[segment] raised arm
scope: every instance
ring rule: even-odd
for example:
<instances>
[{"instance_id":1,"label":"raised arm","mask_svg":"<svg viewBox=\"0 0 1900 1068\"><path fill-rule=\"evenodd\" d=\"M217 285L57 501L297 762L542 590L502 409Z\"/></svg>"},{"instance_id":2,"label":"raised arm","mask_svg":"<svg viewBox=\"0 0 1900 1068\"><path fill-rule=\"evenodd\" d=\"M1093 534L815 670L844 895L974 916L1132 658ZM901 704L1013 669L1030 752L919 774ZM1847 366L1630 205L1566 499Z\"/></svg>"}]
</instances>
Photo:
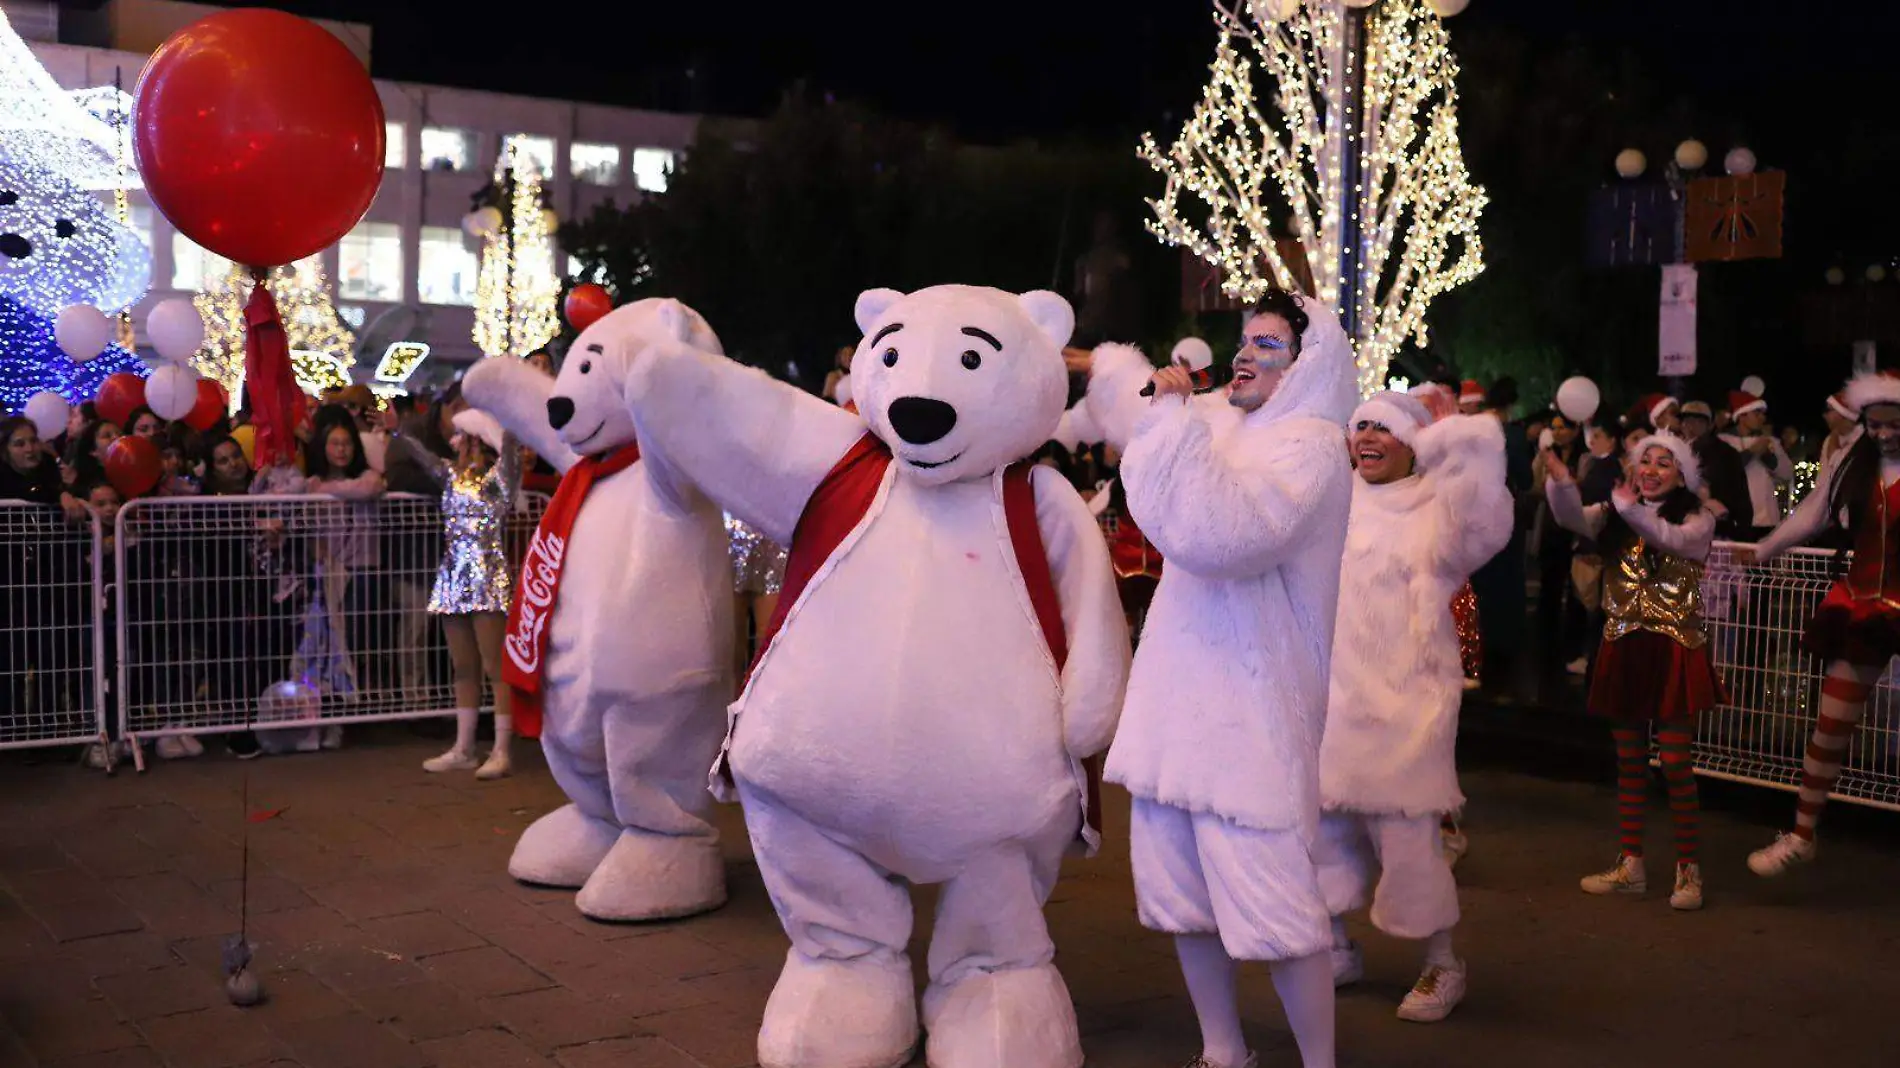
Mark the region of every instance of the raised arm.
<instances>
[{"instance_id":1,"label":"raised arm","mask_svg":"<svg viewBox=\"0 0 1900 1068\"><path fill-rule=\"evenodd\" d=\"M383 476L379 472L366 469L363 473L352 478L327 479L313 476L309 481L309 492L327 495L348 500L368 500L377 498L383 495L385 488Z\"/></svg>"},{"instance_id":2,"label":"raised arm","mask_svg":"<svg viewBox=\"0 0 1900 1068\"><path fill-rule=\"evenodd\" d=\"M1039 465L1031 470L1037 520L1061 608L1069 653L1061 677L1063 726L1066 749L1075 758L1086 758L1107 750L1117 727L1131 655L1129 635L1106 546L1096 522L1073 487L1053 470Z\"/></svg>"},{"instance_id":3,"label":"raised arm","mask_svg":"<svg viewBox=\"0 0 1900 1068\"><path fill-rule=\"evenodd\" d=\"M1578 487L1574 481L1566 478L1547 480L1545 491L1553 518L1567 530L1593 539L1602 533L1608 517L1608 504L1583 505Z\"/></svg>"},{"instance_id":4,"label":"raised arm","mask_svg":"<svg viewBox=\"0 0 1900 1068\"><path fill-rule=\"evenodd\" d=\"M1098 346L1091 355L1087 391L1078 409L1087 412L1076 430L1085 430L1120 451L1126 451L1142 419L1149 413L1150 401L1139 393L1155 372L1155 367L1140 350L1130 345L1110 343Z\"/></svg>"},{"instance_id":5,"label":"raised arm","mask_svg":"<svg viewBox=\"0 0 1900 1068\"><path fill-rule=\"evenodd\" d=\"M450 477L452 467L446 460L424 447L407 434L398 432L390 435L389 446L392 451L409 458L419 466L430 480L439 486L444 485Z\"/></svg>"},{"instance_id":6,"label":"raised arm","mask_svg":"<svg viewBox=\"0 0 1900 1068\"><path fill-rule=\"evenodd\" d=\"M472 406L493 416L510 433L517 437L562 473L566 473L580 458L558 436L548 421L547 402L553 391L555 380L524 361L510 357L489 357L479 361L467 373L463 381L463 395Z\"/></svg>"},{"instance_id":7,"label":"raised arm","mask_svg":"<svg viewBox=\"0 0 1900 1068\"><path fill-rule=\"evenodd\" d=\"M836 463L865 432L865 423L854 415L756 370L678 342L660 342L631 355L623 390L642 445L725 509L780 545L788 545L808 498Z\"/></svg>"},{"instance_id":8,"label":"raised arm","mask_svg":"<svg viewBox=\"0 0 1900 1068\"><path fill-rule=\"evenodd\" d=\"M1435 519L1435 553L1440 569L1463 580L1503 549L1511 536L1514 519L1511 494L1506 483L1505 441L1500 423L1489 415L1451 416L1422 429L1415 438L1416 460L1432 490Z\"/></svg>"},{"instance_id":9,"label":"raised arm","mask_svg":"<svg viewBox=\"0 0 1900 1068\"><path fill-rule=\"evenodd\" d=\"M1633 530L1647 542L1669 553L1699 561L1707 560L1713 539L1715 524L1714 516L1704 508L1699 508L1678 524L1663 521L1656 510L1637 501L1613 499L1617 511Z\"/></svg>"},{"instance_id":10,"label":"raised arm","mask_svg":"<svg viewBox=\"0 0 1900 1068\"><path fill-rule=\"evenodd\" d=\"M1759 541L1754 552L1754 563L1764 563L1794 547L1805 544L1823 532L1829 522L1828 509L1832 469L1824 470L1814 486L1784 521Z\"/></svg>"},{"instance_id":11,"label":"raised arm","mask_svg":"<svg viewBox=\"0 0 1900 1068\"><path fill-rule=\"evenodd\" d=\"M1208 578L1241 578L1262 574L1302 545L1312 523L1328 499L1346 493L1349 477L1342 428L1320 419L1298 419L1266 428L1241 428L1217 449L1205 402L1168 397L1155 403L1127 448L1121 471L1132 516L1169 565Z\"/></svg>"}]
</instances>

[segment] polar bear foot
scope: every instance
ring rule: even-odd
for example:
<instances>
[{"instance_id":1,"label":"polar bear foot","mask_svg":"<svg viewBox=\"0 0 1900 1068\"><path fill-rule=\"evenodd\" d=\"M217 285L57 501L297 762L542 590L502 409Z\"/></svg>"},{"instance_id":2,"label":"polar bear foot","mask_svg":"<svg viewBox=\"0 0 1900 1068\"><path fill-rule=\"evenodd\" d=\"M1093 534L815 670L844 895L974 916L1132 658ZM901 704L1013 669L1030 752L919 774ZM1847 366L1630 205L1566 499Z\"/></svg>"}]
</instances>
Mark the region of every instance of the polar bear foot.
<instances>
[{"instance_id":1,"label":"polar bear foot","mask_svg":"<svg viewBox=\"0 0 1900 1068\"><path fill-rule=\"evenodd\" d=\"M865 958L848 961L807 959L793 949L769 999L758 1038L759 1068L899 1068L910 1061L917 1042L917 1021L913 980L906 957Z\"/></svg>"},{"instance_id":2,"label":"polar bear foot","mask_svg":"<svg viewBox=\"0 0 1900 1068\"><path fill-rule=\"evenodd\" d=\"M623 828L576 897L576 906L588 918L609 922L634 922L681 918L717 909L727 901L723 857L715 838L663 835Z\"/></svg>"},{"instance_id":3,"label":"polar bear foot","mask_svg":"<svg viewBox=\"0 0 1900 1068\"><path fill-rule=\"evenodd\" d=\"M928 1038L926 1053L928 1068L1080 1068L1084 1061L1072 999L1061 976L1052 963L1036 966L974 973L947 988L933 984L925 993L924 1008Z\"/></svg>"},{"instance_id":4,"label":"polar bear foot","mask_svg":"<svg viewBox=\"0 0 1900 1068\"><path fill-rule=\"evenodd\" d=\"M512 877L524 883L567 889L581 888L613 847L622 830L618 824L586 816L576 805L570 803L536 820L522 835L509 861L508 870Z\"/></svg>"}]
</instances>

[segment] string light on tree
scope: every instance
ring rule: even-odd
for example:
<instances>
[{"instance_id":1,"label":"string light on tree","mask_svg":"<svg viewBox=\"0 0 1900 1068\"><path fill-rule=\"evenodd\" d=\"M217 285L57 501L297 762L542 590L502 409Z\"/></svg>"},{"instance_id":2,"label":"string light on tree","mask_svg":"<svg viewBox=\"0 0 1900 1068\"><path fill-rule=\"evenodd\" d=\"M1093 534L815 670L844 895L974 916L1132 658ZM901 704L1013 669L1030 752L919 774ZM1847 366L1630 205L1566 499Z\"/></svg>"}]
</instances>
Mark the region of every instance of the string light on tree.
<instances>
[{"instance_id":1,"label":"string light on tree","mask_svg":"<svg viewBox=\"0 0 1900 1068\"><path fill-rule=\"evenodd\" d=\"M1381 389L1391 358L1407 340L1425 344L1427 311L1437 296L1471 279L1484 269L1478 222L1488 198L1465 168L1458 134L1456 65L1439 12L1454 13L1464 5L1434 0L1384 0L1363 16L1348 16L1341 0L1254 0L1244 9L1215 3L1218 49L1201 100L1171 146L1144 135L1138 152L1166 181L1147 228L1166 244L1184 247L1221 271L1223 292L1247 303L1273 286L1296 290L1296 276L1280 253L1273 224L1277 215L1300 245L1320 300L1345 312L1353 326L1361 392ZM1363 49L1349 48L1348 17L1364 17ZM1273 81L1268 97L1256 93L1256 76ZM1348 189L1348 155L1356 157L1358 173Z\"/></svg>"},{"instance_id":2,"label":"string light on tree","mask_svg":"<svg viewBox=\"0 0 1900 1068\"><path fill-rule=\"evenodd\" d=\"M473 340L486 356L525 356L547 343L558 331L556 304L560 288L560 276L556 273L553 234L556 220L544 201L542 176L532 158L509 145L498 160L493 185L477 194L477 205L464 225L484 239L477 286Z\"/></svg>"},{"instance_id":3,"label":"string light on tree","mask_svg":"<svg viewBox=\"0 0 1900 1068\"><path fill-rule=\"evenodd\" d=\"M304 391L316 394L326 389L349 384L355 336L337 315L319 257L311 256L292 265L272 269L266 283L277 304L290 347L293 373ZM192 300L206 324L206 342L191 361L201 374L219 382L236 405L241 395L244 367L244 305L250 296L254 282L246 269L207 254L207 273L216 272Z\"/></svg>"}]
</instances>

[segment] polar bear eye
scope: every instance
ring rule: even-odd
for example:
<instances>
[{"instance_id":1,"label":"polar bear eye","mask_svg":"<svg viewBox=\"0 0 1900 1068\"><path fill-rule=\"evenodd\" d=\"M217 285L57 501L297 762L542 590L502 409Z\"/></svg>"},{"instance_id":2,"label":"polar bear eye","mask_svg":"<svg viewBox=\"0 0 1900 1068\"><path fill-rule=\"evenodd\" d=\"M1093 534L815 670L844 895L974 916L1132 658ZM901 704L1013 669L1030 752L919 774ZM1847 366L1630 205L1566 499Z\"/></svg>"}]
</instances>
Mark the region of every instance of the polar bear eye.
<instances>
[{"instance_id":1,"label":"polar bear eye","mask_svg":"<svg viewBox=\"0 0 1900 1068\"><path fill-rule=\"evenodd\" d=\"M57 236L63 238L70 237L75 233L76 227L70 220L62 219L56 221L55 232Z\"/></svg>"},{"instance_id":2,"label":"polar bear eye","mask_svg":"<svg viewBox=\"0 0 1900 1068\"><path fill-rule=\"evenodd\" d=\"M982 362L981 357L978 353L972 350L966 350L962 355L961 360L962 364L965 368L973 371L979 368Z\"/></svg>"},{"instance_id":3,"label":"polar bear eye","mask_svg":"<svg viewBox=\"0 0 1900 1068\"><path fill-rule=\"evenodd\" d=\"M579 372L582 374L588 374L591 370L591 360L583 360L579 368Z\"/></svg>"},{"instance_id":4,"label":"polar bear eye","mask_svg":"<svg viewBox=\"0 0 1900 1068\"><path fill-rule=\"evenodd\" d=\"M11 206L18 202L18 192L11 190L0 191L0 206Z\"/></svg>"},{"instance_id":5,"label":"polar bear eye","mask_svg":"<svg viewBox=\"0 0 1900 1068\"><path fill-rule=\"evenodd\" d=\"M882 356L882 361L885 367L894 367L898 361L898 354L894 347L885 350Z\"/></svg>"}]
</instances>

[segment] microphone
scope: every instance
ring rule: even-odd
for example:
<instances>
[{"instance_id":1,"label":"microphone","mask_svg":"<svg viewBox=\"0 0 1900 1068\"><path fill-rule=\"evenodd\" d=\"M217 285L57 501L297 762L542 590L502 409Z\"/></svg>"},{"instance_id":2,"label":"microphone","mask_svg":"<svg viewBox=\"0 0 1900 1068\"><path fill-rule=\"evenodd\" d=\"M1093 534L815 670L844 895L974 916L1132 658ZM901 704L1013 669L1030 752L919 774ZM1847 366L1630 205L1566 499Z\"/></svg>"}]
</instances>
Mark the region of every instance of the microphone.
<instances>
[{"instance_id":1,"label":"microphone","mask_svg":"<svg viewBox=\"0 0 1900 1068\"><path fill-rule=\"evenodd\" d=\"M1171 353L1170 364L1183 367L1198 379L1211 367L1213 356L1211 349L1205 341L1197 337L1187 337L1177 343ZM1152 379L1138 392L1141 397L1152 397L1156 389Z\"/></svg>"}]
</instances>

